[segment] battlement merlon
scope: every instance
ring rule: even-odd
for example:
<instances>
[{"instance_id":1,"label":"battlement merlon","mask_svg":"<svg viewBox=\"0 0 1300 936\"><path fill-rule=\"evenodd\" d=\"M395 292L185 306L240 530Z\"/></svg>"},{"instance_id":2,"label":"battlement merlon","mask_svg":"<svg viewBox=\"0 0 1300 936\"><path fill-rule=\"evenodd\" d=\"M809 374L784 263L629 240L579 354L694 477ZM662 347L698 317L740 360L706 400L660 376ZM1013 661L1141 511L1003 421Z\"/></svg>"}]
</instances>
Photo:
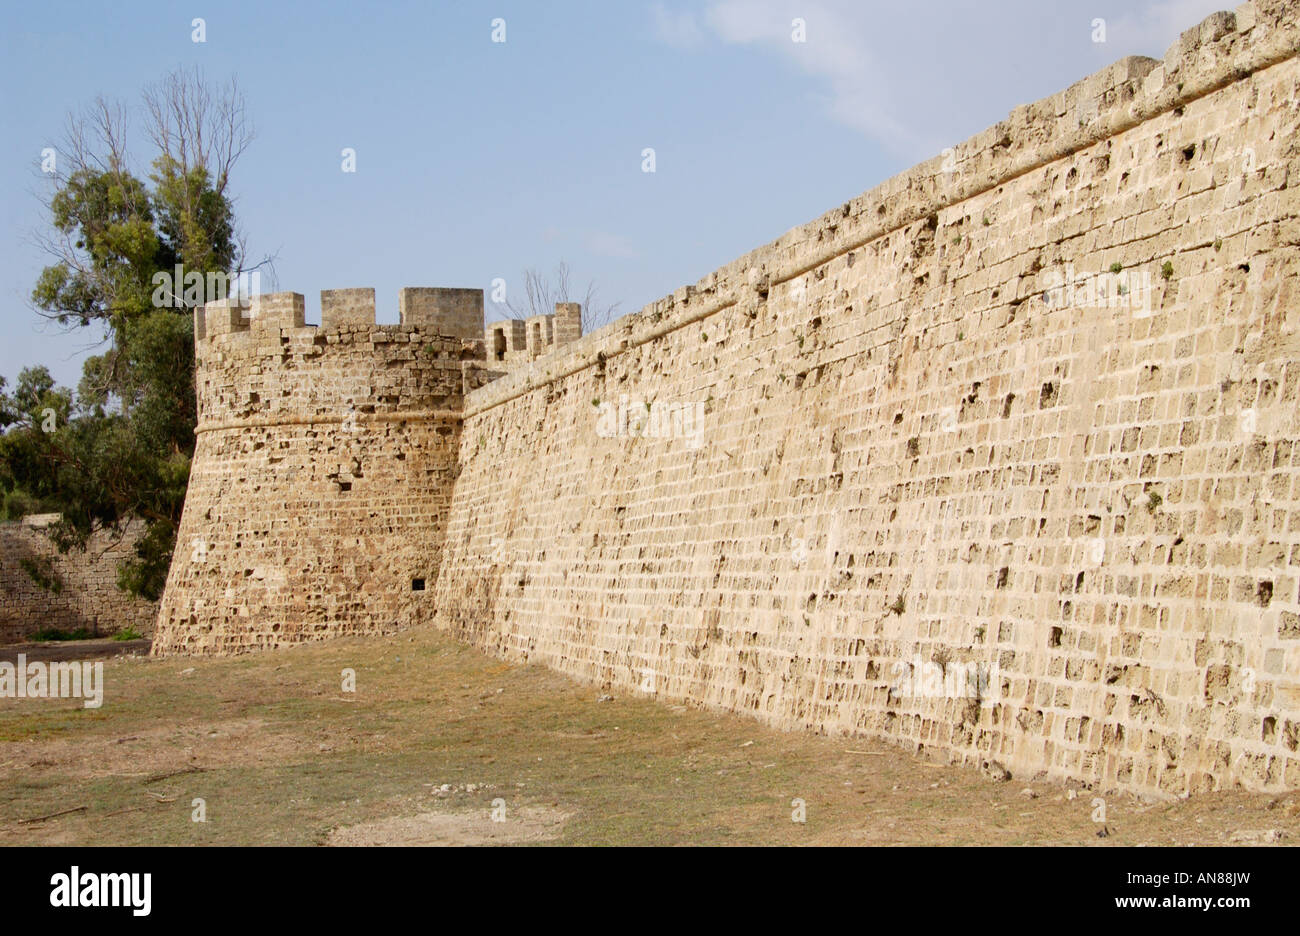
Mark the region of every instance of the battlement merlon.
<instances>
[{"instance_id":1,"label":"battlement merlon","mask_svg":"<svg viewBox=\"0 0 1300 936\"><path fill-rule=\"evenodd\" d=\"M553 319L553 344L558 345L567 344L582 337L582 328L581 305L575 302L560 302L556 304Z\"/></svg>"},{"instance_id":2,"label":"battlement merlon","mask_svg":"<svg viewBox=\"0 0 1300 936\"><path fill-rule=\"evenodd\" d=\"M322 290L320 294L321 318L321 328L326 331L335 330L345 327L374 325L376 321L376 311L375 290L371 288L350 288L342 289Z\"/></svg>"},{"instance_id":3,"label":"battlement merlon","mask_svg":"<svg viewBox=\"0 0 1300 936\"><path fill-rule=\"evenodd\" d=\"M526 350L524 321L517 319L507 319L488 324L485 329L485 346L488 360L501 363L513 361Z\"/></svg>"},{"instance_id":4,"label":"battlement merlon","mask_svg":"<svg viewBox=\"0 0 1300 936\"><path fill-rule=\"evenodd\" d=\"M249 324L249 308L235 299L223 299L210 302L203 306L196 307L194 311L194 331L196 346L207 339L226 334L248 330Z\"/></svg>"},{"instance_id":5,"label":"battlement merlon","mask_svg":"<svg viewBox=\"0 0 1300 936\"><path fill-rule=\"evenodd\" d=\"M254 296L249 309L250 329L254 334L270 334L278 337L282 329L305 328L305 300L303 295L295 292L279 292Z\"/></svg>"},{"instance_id":6,"label":"battlement merlon","mask_svg":"<svg viewBox=\"0 0 1300 936\"><path fill-rule=\"evenodd\" d=\"M407 287L399 292L400 321L402 325L413 325L428 329L442 336L481 341L484 334L484 292L480 289L419 287Z\"/></svg>"},{"instance_id":7,"label":"battlement merlon","mask_svg":"<svg viewBox=\"0 0 1300 936\"><path fill-rule=\"evenodd\" d=\"M246 302L236 298L216 300L195 309L195 322L194 335L197 349L206 341L225 334L250 333L259 335L278 334L284 328L305 328L305 301L302 294L289 292L256 295Z\"/></svg>"}]
</instances>

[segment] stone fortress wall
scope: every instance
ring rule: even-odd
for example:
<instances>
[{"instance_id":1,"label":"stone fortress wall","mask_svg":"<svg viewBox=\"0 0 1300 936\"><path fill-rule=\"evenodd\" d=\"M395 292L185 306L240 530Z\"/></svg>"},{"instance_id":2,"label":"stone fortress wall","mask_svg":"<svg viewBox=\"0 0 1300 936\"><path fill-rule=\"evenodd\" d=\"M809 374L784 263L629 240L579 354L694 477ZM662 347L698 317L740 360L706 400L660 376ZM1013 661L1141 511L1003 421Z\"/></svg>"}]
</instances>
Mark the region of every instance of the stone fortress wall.
<instances>
[{"instance_id":1,"label":"stone fortress wall","mask_svg":"<svg viewBox=\"0 0 1300 936\"><path fill-rule=\"evenodd\" d=\"M21 522L0 523L0 645L21 641L44 629L70 632L85 629L93 635L108 636L130 627L145 636L153 632L158 603L131 596L117 587L117 565L132 554L132 549L143 529L139 524L128 524L119 538L104 530L93 533L85 551L74 550L62 555L52 543L44 527L58 519L58 514L26 516ZM33 578L32 571L45 580L43 584Z\"/></svg>"},{"instance_id":2,"label":"stone fortress wall","mask_svg":"<svg viewBox=\"0 0 1300 936\"><path fill-rule=\"evenodd\" d=\"M435 597L438 623L508 659L538 661L596 683L750 713L776 726L887 737L1021 776L1043 770L1105 786L1179 793L1239 783L1258 788L1300 787L1300 294L1300 77L1296 3L1241 7L1188 31L1162 61L1127 59L1051 98L1015 110L1008 120L640 312L507 374L467 397L461 461ZM975 663L975 692L935 691L931 674L970 673ZM656 414L685 412L703 404L701 429ZM612 403L616 431L596 431Z\"/></svg>"},{"instance_id":3,"label":"stone fortress wall","mask_svg":"<svg viewBox=\"0 0 1300 936\"><path fill-rule=\"evenodd\" d=\"M178 551L160 619L158 651L226 650L429 621L508 659L538 661L592 683L751 714L778 727L874 735L1017 776L1045 772L1100 787L1178 794L1238 785L1258 789L1300 788L1300 188L1300 2L1259 0L1188 29L1162 60L1128 58L1059 93L642 310L586 337L534 341L444 317L438 325L308 329L284 315L236 332L210 308L200 346L200 449L181 536L210 536L207 566ZM447 354L445 370L413 376L416 346L429 339ZM362 439L341 432L339 405L371 406ZM352 492L330 490L352 459L365 459ZM411 597L414 575L424 575L427 594ZM411 477L415 457L433 467Z\"/></svg>"}]
</instances>

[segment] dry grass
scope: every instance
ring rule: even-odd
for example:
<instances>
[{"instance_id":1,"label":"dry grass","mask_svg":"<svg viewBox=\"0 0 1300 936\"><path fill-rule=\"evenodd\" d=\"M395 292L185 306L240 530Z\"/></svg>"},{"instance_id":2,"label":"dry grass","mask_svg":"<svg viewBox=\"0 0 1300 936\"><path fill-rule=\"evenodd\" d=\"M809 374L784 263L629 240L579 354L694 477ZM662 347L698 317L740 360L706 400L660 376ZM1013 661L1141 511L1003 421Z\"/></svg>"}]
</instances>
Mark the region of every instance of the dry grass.
<instances>
[{"instance_id":1,"label":"dry grass","mask_svg":"<svg viewBox=\"0 0 1300 936\"><path fill-rule=\"evenodd\" d=\"M90 711L74 700L0 700L0 844L251 844L372 843L751 844L1222 844L1300 840L1300 795L1216 794L1173 803L1151 803L1124 796L1107 797L1107 838L1098 838L1090 793L1048 782L996 781L871 742L775 732L744 718L621 696L600 702L601 693L538 667L509 667L436 633L383 639L337 640L304 648L227 660L108 660L104 707ZM356 669L357 693L341 692L341 670ZM190 821L195 797L206 800L207 823ZM806 823L792 822L792 799L806 801ZM497 801L504 801L505 824L490 822Z\"/></svg>"}]
</instances>

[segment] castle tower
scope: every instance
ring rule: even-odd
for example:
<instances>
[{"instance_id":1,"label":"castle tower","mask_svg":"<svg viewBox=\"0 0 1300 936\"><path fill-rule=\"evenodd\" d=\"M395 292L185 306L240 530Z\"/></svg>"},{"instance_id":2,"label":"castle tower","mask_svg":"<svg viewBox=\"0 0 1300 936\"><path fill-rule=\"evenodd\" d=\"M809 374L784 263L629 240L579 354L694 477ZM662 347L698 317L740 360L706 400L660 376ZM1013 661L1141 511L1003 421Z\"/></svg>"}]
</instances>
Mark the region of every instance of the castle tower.
<instances>
[{"instance_id":1,"label":"castle tower","mask_svg":"<svg viewBox=\"0 0 1300 936\"><path fill-rule=\"evenodd\" d=\"M321 292L321 326L305 326L302 294L279 293L255 297L249 308L225 300L196 311L197 443L186 500L154 642L153 653L236 652L336 635L386 632L428 619L457 456L465 392L486 380L482 290L421 288L401 290L399 325L376 325L374 289L346 289Z\"/></svg>"}]
</instances>

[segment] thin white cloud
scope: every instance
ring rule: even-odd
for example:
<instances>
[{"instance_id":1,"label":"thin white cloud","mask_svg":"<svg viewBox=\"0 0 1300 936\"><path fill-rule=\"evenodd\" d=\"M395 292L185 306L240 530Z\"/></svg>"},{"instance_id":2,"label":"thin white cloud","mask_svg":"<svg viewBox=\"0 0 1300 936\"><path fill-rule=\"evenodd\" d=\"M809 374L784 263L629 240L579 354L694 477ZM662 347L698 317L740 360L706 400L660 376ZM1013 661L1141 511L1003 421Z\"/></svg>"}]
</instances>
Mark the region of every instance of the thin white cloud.
<instances>
[{"instance_id":1,"label":"thin white cloud","mask_svg":"<svg viewBox=\"0 0 1300 936\"><path fill-rule=\"evenodd\" d=\"M642 255L628 239L619 235L603 231L595 231L587 238L586 245L591 252L598 255L618 259L637 259Z\"/></svg>"},{"instance_id":2,"label":"thin white cloud","mask_svg":"<svg viewBox=\"0 0 1300 936\"><path fill-rule=\"evenodd\" d=\"M670 11L662 2L655 2L649 7L655 36L670 46L681 49L690 48L700 45L705 40L705 34L692 11Z\"/></svg>"},{"instance_id":3,"label":"thin white cloud","mask_svg":"<svg viewBox=\"0 0 1300 936\"><path fill-rule=\"evenodd\" d=\"M865 3L852 0L714 0L698 19L689 13L672 13L658 3L653 6L661 40L678 47L701 44L705 30L727 44L752 46L777 55L813 80L806 98L835 120L879 142L903 159L923 159L1003 118L1013 108L1059 90L1108 63L1135 53L1159 58L1179 34L1233 0L1095 0L1088 3L1043 3L1039 0L1003 0L995 5L957 2ZM1107 19L1106 43L1093 42L1093 19ZM804 21L807 41L794 42L794 18Z\"/></svg>"},{"instance_id":4,"label":"thin white cloud","mask_svg":"<svg viewBox=\"0 0 1300 936\"><path fill-rule=\"evenodd\" d=\"M835 4L778 0L722 0L708 8L707 23L725 43L765 45L795 62L802 71L821 78L828 84L824 93L824 104L836 119L871 136L891 141L900 148L912 148L921 143L917 135L891 112L890 103L897 96L887 90L894 84L869 32L872 19L858 4L837 8ZM795 18L802 20L803 41L795 41Z\"/></svg>"}]
</instances>

